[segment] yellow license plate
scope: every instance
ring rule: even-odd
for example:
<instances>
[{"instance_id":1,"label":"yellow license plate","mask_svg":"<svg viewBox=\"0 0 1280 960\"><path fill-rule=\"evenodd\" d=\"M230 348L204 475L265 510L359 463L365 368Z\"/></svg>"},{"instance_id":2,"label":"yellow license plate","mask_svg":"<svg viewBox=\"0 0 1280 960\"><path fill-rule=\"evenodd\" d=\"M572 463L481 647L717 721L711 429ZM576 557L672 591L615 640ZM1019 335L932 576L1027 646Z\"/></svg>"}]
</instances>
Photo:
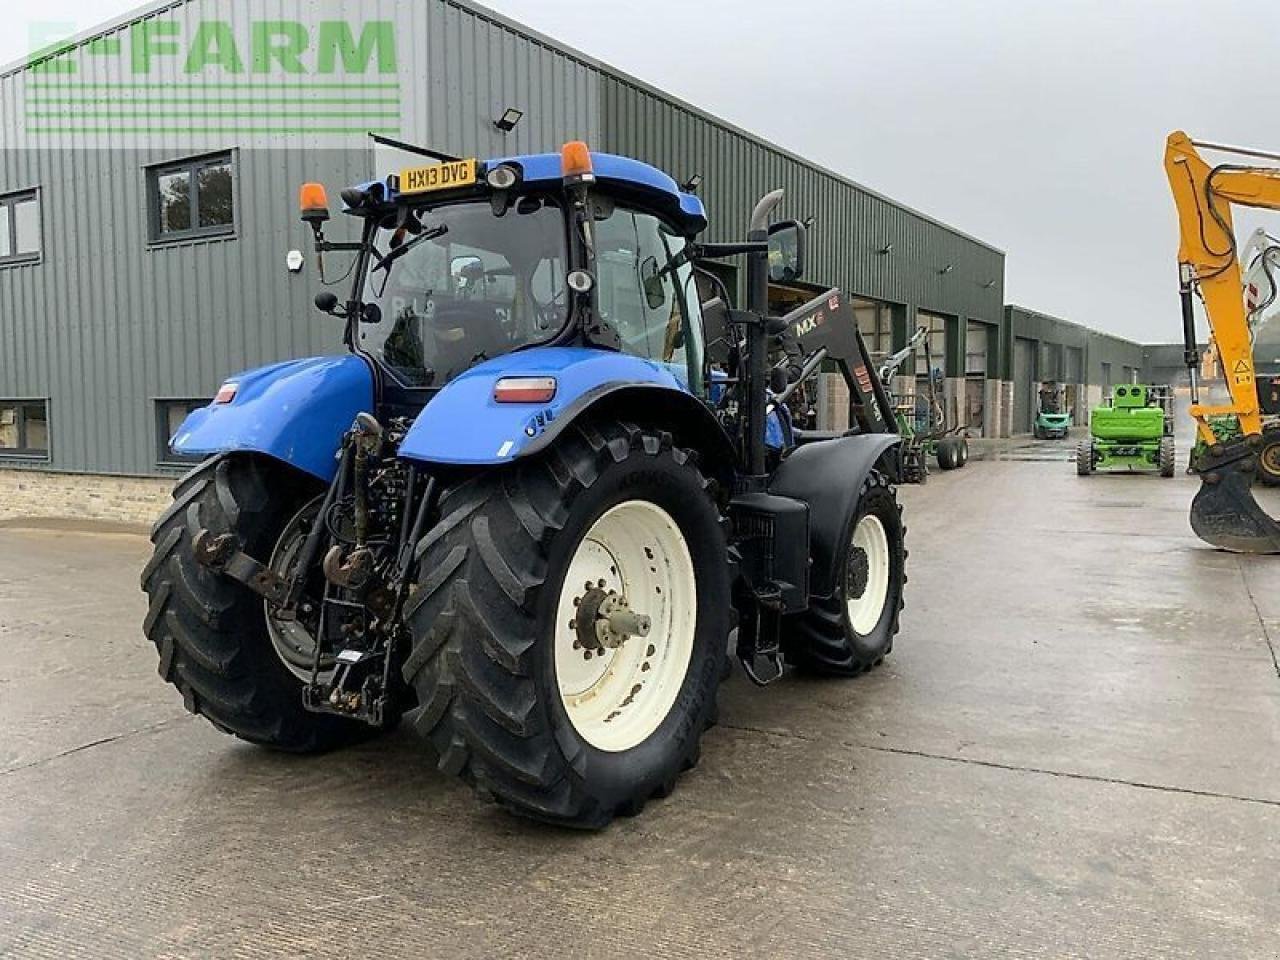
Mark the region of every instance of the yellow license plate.
<instances>
[{"instance_id":1,"label":"yellow license plate","mask_svg":"<svg viewBox=\"0 0 1280 960\"><path fill-rule=\"evenodd\" d=\"M467 159L423 166L404 168L400 174L400 191L401 195L423 193L469 186L475 184L477 177L477 160Z\"/></svg>"}]
</instances>

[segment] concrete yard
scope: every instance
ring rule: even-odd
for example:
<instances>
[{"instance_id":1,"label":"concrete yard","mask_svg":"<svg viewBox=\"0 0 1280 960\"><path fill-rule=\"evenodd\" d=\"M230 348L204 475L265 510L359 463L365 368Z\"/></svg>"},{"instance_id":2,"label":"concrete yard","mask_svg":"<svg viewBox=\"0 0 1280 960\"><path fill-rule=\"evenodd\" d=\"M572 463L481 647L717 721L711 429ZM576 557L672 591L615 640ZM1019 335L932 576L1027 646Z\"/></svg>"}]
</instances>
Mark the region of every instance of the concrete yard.
<instances>
[{"instance_id":1,"label":"concrete yard","mask_svg":"<svg viewBox=\"0 0 1280 960\"><path fill-rule=\"evenodd\" d=\"M790 679L758 691L737 671L722 693L722 720L672 797L598 835L556 831L510 818L438 772L407 732L361 748L309 760L274 755L231 740L183 711L177 694L156 676L156 653L140 634L145 602L136 582L150 545L134 534L7 526L0 541L0 957L679 957L1280 957L1280 558L1241 558L1209 550L1191 535L1186 514L1197 480L1074 475L1066 443L1028 446L904 490L911 553L907 605L896 650L882 668L854 682Z\"/></svg>"}]
</instances>

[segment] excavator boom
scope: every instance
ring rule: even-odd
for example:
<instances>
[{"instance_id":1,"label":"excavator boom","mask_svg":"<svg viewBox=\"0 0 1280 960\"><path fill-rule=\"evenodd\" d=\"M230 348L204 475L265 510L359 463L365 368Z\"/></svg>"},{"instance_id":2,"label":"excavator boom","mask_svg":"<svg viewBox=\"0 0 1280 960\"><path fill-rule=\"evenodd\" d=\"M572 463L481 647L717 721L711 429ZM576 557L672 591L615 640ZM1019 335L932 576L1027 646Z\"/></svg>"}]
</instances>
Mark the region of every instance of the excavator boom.
<instances>
[{"instance_id":1,"label":"excavator boom","mask_svg":"<svg viewBox=\"0 0 1280 960\"><path fill-rule=\"evenodd\" d=\"M1202 478L1202 487L1192 503L1191 526L1201 539L1222 549L1251 553L1280 553L1280 525L1255 502L1251 490L1258 450L1265 444L1239 254L1232 217L1232 205L1280 210L1280 168L1235 164L1210 165L1199 155L1196 142L1179 130L1168 137L1164 163L1180 221L1179 271L1185 353L1192 383L1192 413L1202 445L1192 459L1192 467ZM1197 371L1199 358L1194 319L1194 298L1197 292L1202 300L1231 401L1225 405L1201 405ZM1238 422L1240 437L1219 437L1212 420L1218 417L1232 417ZM1206 148L1280 160L1280 156L1201 143Z\"/></svg>"}]
</instances>

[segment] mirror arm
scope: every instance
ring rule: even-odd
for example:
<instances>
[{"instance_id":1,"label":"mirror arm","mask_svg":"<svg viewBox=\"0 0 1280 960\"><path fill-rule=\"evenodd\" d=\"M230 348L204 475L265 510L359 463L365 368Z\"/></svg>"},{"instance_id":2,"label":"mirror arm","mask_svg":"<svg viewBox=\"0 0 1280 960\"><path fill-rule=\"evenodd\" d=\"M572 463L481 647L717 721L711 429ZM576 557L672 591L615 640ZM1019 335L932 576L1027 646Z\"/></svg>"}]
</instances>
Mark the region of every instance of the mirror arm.
<instances>
[{"instance_id":1,"label":"mirror arm","mask_svg":"<svg viewBox=\"0 0 1280 960\"><path fill-rule=\"evenodd\" d=\"M738 255L762 252L768 252L768 241L747 241L745 242L711 243L697 244L691 255L692 259L718 259Z\"/></svg>"}]
</instances>

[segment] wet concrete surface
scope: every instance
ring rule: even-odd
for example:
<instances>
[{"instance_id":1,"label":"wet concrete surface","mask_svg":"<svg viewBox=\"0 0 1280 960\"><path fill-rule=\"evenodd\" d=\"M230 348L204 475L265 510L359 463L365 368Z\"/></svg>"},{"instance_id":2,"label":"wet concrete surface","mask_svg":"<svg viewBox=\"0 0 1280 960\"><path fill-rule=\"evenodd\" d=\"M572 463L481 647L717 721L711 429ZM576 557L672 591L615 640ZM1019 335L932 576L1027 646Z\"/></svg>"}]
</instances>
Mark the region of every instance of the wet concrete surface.
<instances>
[{"instance_id":1,"label":"wet concrete surface","mask_svg":"<svg viewBox=\"0 0 1280 960\"><path fill-rule=\"evenodd\" d=\"M155 654L139 631L145 605L135 583L148 549L142 536L63 529L0 528L0 957L677 957L1277 957L1280 953L1280 669L1272 636L1280 638L1280 558L1239 558L1203 548L1186 526L1191 477L1074 476L1067 445L971 465L902 492L910 530L909 594L898 646L880 670L852 682L791 678L757 691L737 672L722 692L722 723L706 736L702 761L671 797L599 834L564 833L509 818L436 771L408 733L323 758L284 758L240 744L188 715L155 673Z\"/></svg>"}]
</instances>

